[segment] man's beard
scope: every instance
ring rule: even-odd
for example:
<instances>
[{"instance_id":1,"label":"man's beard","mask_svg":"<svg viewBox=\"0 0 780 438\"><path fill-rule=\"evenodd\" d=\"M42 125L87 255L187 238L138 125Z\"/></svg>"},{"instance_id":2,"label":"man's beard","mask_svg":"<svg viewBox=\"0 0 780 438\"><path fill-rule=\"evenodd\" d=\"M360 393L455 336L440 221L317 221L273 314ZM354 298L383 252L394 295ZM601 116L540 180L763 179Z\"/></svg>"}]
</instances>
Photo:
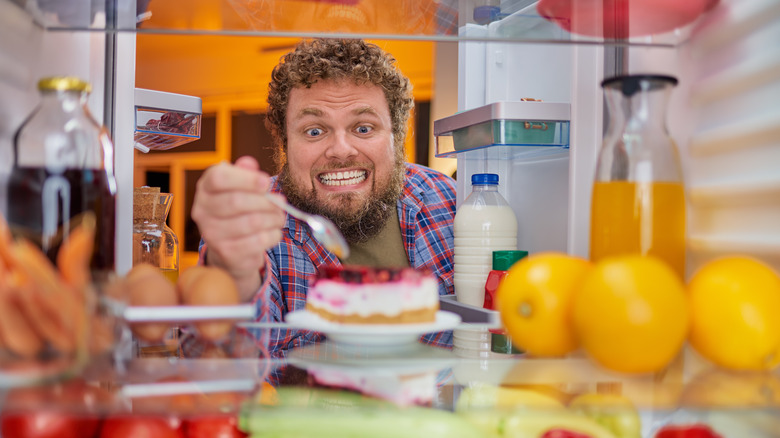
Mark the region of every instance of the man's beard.
<instances>
[{"instance_id":1,"label":"man's beard","mask_svg":"<svg viewBox=\"0 0 780 438\"><path fill-rule=\"evenodd\" d=\"M374 237L382 230L391 214L395 214L395 209L403 188L403 181L405 173L405 161L396 159L394 167L389 178L385 181L374 180L373 187L367 198L355 210L345 208L363 196L348 192L344 192L332 198L329 205L323 205L317 201L317 194L315 189L307 190L299 186L290 175L288 163L284 165L279 176L279 180L282 190L290 204L306 212L323 216L331 220L341 232L349 243L363 243ZM352 163L345 163L337 168L354 167Z\"/></svg>"}]
</instances>

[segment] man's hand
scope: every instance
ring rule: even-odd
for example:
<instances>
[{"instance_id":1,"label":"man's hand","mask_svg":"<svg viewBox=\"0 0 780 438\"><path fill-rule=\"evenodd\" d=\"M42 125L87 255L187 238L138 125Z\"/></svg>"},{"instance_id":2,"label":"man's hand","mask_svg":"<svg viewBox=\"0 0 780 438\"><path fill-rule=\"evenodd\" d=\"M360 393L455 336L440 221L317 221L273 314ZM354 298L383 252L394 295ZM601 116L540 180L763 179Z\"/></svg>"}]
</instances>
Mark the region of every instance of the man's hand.
<instances>
[{"instance_id":1,"label":"man's hand","mask_svg":"<svg viewBox=\"0 0 780 438\"><path fill-rule=\"evenodd\" d=\"M285 213L269 201L265 196L280 196L266 193L271 184L269 175L259 170L258 162L250 157L240 157L234 165L222 163L207 169L197 183L191 216L198 226L202 237L208 246L207 264L222 267L234 277L243 301L250 300L260 285L260 269L265 266L265 252L281 240Z\"/></svg>"}]
</instances>

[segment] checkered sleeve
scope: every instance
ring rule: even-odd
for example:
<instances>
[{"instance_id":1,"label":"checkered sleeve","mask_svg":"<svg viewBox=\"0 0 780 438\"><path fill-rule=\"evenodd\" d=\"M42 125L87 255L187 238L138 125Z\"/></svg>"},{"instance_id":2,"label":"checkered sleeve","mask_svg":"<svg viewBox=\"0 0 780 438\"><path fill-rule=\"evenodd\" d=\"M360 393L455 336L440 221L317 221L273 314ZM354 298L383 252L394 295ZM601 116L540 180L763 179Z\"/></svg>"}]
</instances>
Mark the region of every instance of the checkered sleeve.
<instances>
[{"instance_id":1,"label":"checkered sleeve","mask_svg":"<svg viewBox=\"0 0 780 438\"><path fill-rule=\"evenodd\" d=\"M453 263L454 241L453 223L456 210L456 188L454 180L448 176L422 166L409 165L410 187L414 187L413 195L417 201L419 209L415 216L405 218L415 224L414 239L414 253L411 259L415 268L425 268L433 272L438 278L440 296L453 293ZM421 340L425 343L439 347L452 348L452 331L425 334Z\"/></svg>"}]
</instances>

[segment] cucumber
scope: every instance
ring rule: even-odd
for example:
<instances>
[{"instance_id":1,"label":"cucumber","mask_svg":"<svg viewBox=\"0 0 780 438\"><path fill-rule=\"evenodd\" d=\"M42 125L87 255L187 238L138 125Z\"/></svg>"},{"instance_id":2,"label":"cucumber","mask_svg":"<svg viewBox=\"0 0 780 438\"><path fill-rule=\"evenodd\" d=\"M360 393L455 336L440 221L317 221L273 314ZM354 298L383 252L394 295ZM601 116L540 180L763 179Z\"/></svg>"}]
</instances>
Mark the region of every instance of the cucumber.
<instances>
[{"instance_id":1,"label":"cucumber","mask_svg":"<svg viewBox=\"0 0 780 438\"><path fill-rule=\"evenodd\" d=\"M451 412L423 407L400 407L392 403L344 391L304 388L278 388L279 404L272 406L250 405L244 407L239 418L239 428L254 437L262 438L281 437L288 438L328 436L343 438L438 438L481 438L485 435L466 421Z\"/></svg>"}]
</instances>

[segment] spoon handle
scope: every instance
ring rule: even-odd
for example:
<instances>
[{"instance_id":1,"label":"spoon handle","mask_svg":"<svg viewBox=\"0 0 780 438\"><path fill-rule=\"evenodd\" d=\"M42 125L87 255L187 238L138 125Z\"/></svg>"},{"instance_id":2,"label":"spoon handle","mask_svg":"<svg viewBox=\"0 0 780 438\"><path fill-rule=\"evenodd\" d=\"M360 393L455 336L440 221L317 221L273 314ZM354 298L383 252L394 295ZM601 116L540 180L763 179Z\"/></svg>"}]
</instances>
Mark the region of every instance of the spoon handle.
<instances>
[{"instance_id":1,"label":"spoon handle","mask_svg":"<svg viewBox=\"0 0 780 438\"><path fill-rule=\"evenodd\" d=\"M277 197L270 195L270 193L266 192L266 198L275 205L285 211L292 216L297 218L308 222L310 217L312 216L281 200Z\"/></svg>"}]
</instances>

